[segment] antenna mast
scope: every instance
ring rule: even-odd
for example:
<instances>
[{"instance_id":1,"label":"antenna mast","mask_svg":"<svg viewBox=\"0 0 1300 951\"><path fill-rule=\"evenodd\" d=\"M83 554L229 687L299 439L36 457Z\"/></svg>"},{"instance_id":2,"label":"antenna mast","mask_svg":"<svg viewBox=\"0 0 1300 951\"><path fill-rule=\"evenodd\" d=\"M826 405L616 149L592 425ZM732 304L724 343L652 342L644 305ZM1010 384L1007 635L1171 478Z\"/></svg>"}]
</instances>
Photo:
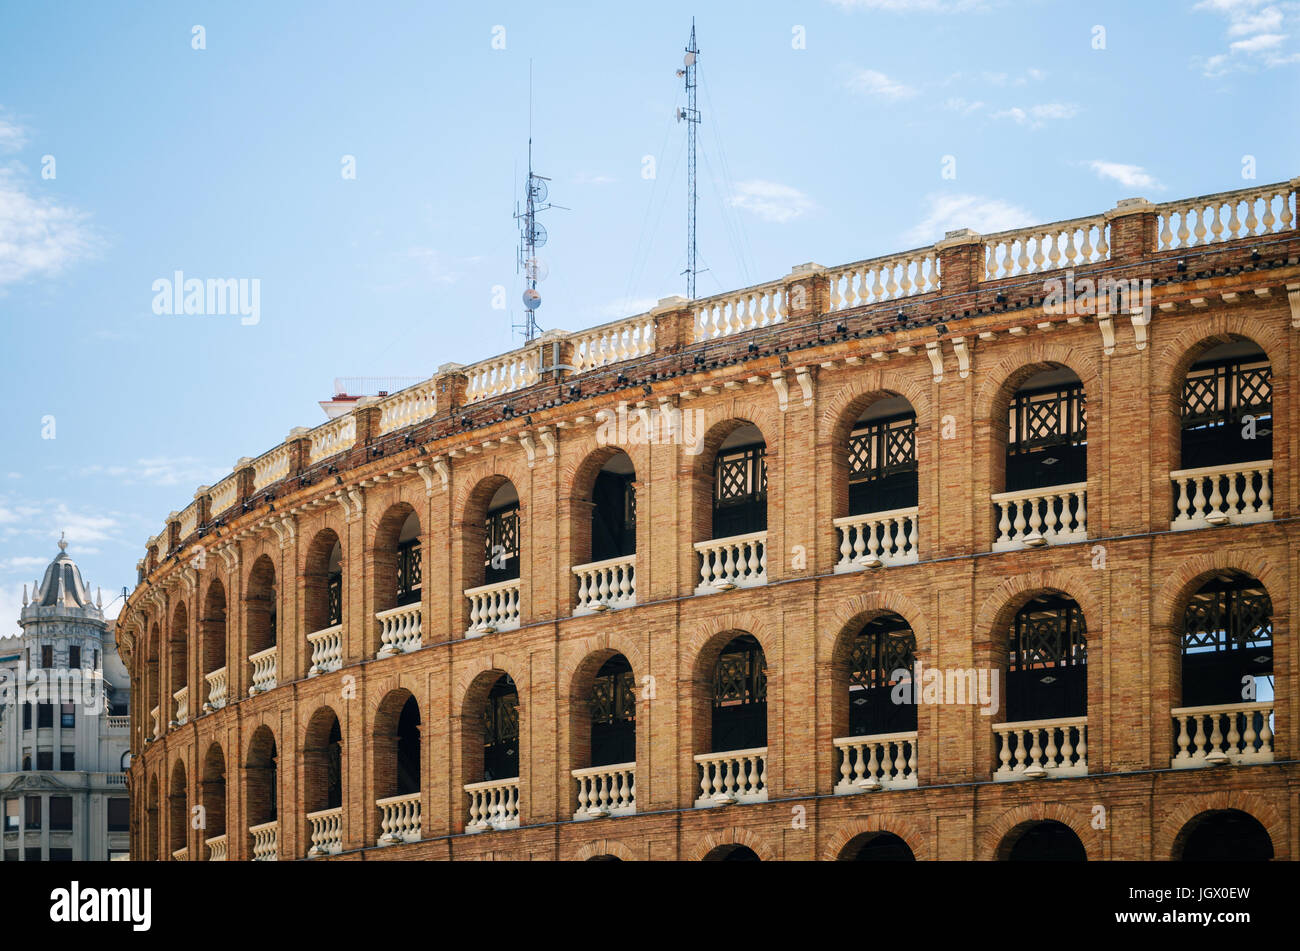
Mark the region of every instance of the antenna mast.
<instances>
[{"instance_id":1,"label":"antenna mast","mask_svg":"<svg viewBox=\"0 0 1300 951\"><path fill-rule=\"evenodd\" d=\"M696 97L697 88L696 73L699 50L696 41L694 18L692 18L690 45L685 49L684 68L678 70L677 75L684 78L687 97L687 107L678 110L677 119L687 123L688 141L688 204L687 267L683 273L687 275L687 299L694 300L696 295L696 219L697 197L696 166L696 128L701 120Z\"/></svg>"},{"instance_id":2,"label":"antenna mast","mask_svg":"<svg viewBox=\"0 0 1300 951\"><path fill-rule=\"evenodd\" d=\"M520 226L520 243L517 258L517 273L524 272L528 286L522 296L525 309L525 323L514 326L523 331L526 342L531 342L539 335L540 328L536 320L536 310L540 307L541 297L536 288L539 280L544 280L548 273L547 267L537 256L536 251L547 243L547 231L536 219L536 214L554 207L567 210L562 206L547 203L549 178L534 173L532 167L532 85L530 60L530 99L528 157L528 170L525 185L525 201L522 210L517 200L514 217Z\"/></svg>"}]
</instances>

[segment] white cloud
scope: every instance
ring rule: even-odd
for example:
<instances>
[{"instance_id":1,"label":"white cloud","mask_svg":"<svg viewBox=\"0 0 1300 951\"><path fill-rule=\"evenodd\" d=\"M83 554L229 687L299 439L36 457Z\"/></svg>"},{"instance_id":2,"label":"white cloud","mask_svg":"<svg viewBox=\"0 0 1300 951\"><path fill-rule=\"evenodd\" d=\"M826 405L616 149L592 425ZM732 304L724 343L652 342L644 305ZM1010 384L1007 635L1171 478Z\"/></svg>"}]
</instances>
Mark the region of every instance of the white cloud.
<instances>
[{"instance_id":1,"label":"white cloud","mask_svg":"<svg viewBox=\"0 0 1300 951\"><path fill-rule=\"evenodd\" d=\"M17 556L5 559L0 559L0 572L12 572L25 571L29 568L44 568L47 564L49 559L33 556Z\"/></svg>"},{"instance_id":2,"label":"white cloud","mask_svg":"<svg viewBox=\"0 0 1300 951\"><path fill-rule=\"evenodd\" d=\"M1269 7L1253 15L1243 15L1230 24L1228 31L1228 36L1248 35L1252 33L1275 31L1281 27L1283 20L1282 11L1275 7Z\"/></svg>"},{"instance_id":3,"label":"white cloud","mask_svg":"<svg viewBox=\"0 0 1300 951\"><path fill-rule=\"evenodd\" d=\"M1030 211L994 198L965 194L932 193L926 196L926 207L923 219L904 234L903 241L909 246L919 246L942 238L947 232L965 228L986 234L1027 226L1039 220Z\"/></svg>"},{"instance_id":4,"label":"white cloud","mask_svg":"<svg viewBox=\"0 0 1300 951\"><path fill-rule=\"evenodd\" d=\"M1154 177L1139 166L1100 160L1092 160L1086 164L1100 177L1113 180L1126 187L1133 188L1146 188L1161 189L1165 187Z\"/></svg>"},{"instance_id":5,"label":"white cloud","mask_svg":"<svg viewBox=\"0 0 1300 951\"><path fill-rule=\"evenodd\" d=\"M1028 125L1032 128L1042 127L1047 121L1070 119L1078 114L1079 108L1076 104L1054 102L1030 106L1029 108L1015 107L993 113L992 117L996 119L1010 119L1019 124Z\"/></svg>"},{"instance_id":6,"label":"white cloud","mask_svg":"<svg viewBox=\"0 0 1300 951\"><path fill-rule=\"evenodd\" d=\"M601 174L594 174L586 172L579 172L573 179L573 184L580 185L603 185L615 183L618 180L612 176Z\"/></svg>"},{"instance_id":7,"label":"white cloud","mask_svg":"<svg viewBox=\"0 0 1300 951\"><path fill-rule=\"evenodd\" d=\"M0 110L0 152L13 152L19 150L26 144L27 138L25 129Z\"/></svg>"},{"instance_id":8,"label":"white cloud","mask_svg":"<svg viewBox=\"0 0 1300 951\"><path fill-rule=\"evenodd\" d=\"M970 115L983 109L986 104L982 101L969 101L962 97L949 97L944 104L944 108L949 111L957 112L963 115Z\"/></svg>"},{"instance_id":9,"label":"white cloud","mask_svg":"<svg viewBox=\"0 0 1300 951\"><path fill-rule=\"evenodd\" d=\"M917 90L878 71L867 69L853 69L844 82L846 87L859 94L894 101L911 98L917 94Z\"/></svg>"},{"instance_id":10,"label":"white cloud","mask_svg":"<svg viewBox=\"0 0 1300 951\"><path fill-rule=\"evenodd\" d=\"M30 278L55 275L77 260L90 256L97 249L98 238L87 223L88 215L48 198L32 197L13 177L12 170L0 169L0 287Z\"/></svg>"},{"instance_id":11,"label":"white cloud","mask_svg":"<svg viewBox=\"0 0 1300 951\"><path fill-rule=\"evenodd\" d=\"M729 202L733 206L749 212L766 221L784 224L810 211L815 205L807 195L793 187L763 180L751 180L737 183L735 191Z\"/></svg>"},{"instance_id":12,"label":"white cloud","mask_svg":"<svg viewBox=\"0 0 1300 951\"><path fill-rule=\"evenodd\" d=\"M1255 67L1274 68L1300 61L1300 52L1284 49L1293 34L1286 29L1294 24L1296 5L1292 3L1265 5L1265 0L1201 0L1192 9L1226 17L1227 22L1225 34L1231 41L1227 51L1195 60L1206 78L1217 78L1235 71Z\"/></svg>"},{"instance_id":13,"label":"white cloud","mask_svg":"<svg viewBox=\"0 0 1300 951\"><path fill-rule=\"evenodd\" d=\"M1273 49L1281 45L1286 38L1285 34L1259 34L1248 39L1237 41L1230 44L1230 51L1235 52L1253 53Z\"/></svg>"},{"instance_id":14,"label":"white cloud","mask_svg":"<svg viewBox=\"0 0 1300 951\"><path fill-rule=\"evenodd\" d=\"M7 584L0 584L0 638L12 636L19 634L21 630L17 622L22 606L22 590L24 583L20 581Z\"/></svg>"}]
</instances>

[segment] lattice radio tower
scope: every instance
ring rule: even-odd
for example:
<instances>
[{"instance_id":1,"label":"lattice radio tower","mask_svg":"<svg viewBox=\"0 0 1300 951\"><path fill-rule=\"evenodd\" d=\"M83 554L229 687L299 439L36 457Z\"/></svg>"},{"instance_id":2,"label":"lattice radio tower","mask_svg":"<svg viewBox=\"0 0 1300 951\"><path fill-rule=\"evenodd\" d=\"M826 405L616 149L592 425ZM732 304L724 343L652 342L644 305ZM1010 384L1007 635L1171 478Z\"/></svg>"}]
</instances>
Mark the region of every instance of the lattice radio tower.
<instances>
[{"instance_id":1,"label":"lattice radio tower","mask_svg":"<svg viewBox=\"0 0 1300 951\"><path fill-rule=\"evenodd\" d=\"M684 78L687 97L687 106L678 110L677 120L687 122L688 144L688 190L687 267L683 273L687 276L687 299L694 300L696 295L696 235L697 186L696 171L696 128L701 120L696 97L697 90L696 71L699 52L696 41L695 24L692 18L690 42L685 51L684 68L678 70L677 75Z\"/></svg>"}]
</instances>

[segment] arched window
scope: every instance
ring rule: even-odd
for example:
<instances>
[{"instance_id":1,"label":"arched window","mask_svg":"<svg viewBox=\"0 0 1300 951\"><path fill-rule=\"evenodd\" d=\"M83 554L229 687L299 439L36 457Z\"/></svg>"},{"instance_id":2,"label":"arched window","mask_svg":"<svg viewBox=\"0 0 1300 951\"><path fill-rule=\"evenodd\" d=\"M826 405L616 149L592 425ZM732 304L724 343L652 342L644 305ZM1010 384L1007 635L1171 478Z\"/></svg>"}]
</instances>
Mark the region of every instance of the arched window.
<instances>
[{"instance_id":1,"label":"arched window","mask_svg":"<svg viewBox=\"0 0 1300 951\"><path fill-rule=\"evenodd\" d=\"M1009 832L1004 838L998 849L998 858L1004 861L1086 861L1086 853L1078 835L1068 826L1056 820L1024 823Z\"/></svg>"},{"instance_id":2,"label":"arched window","mask_svg":"<svg viewBox=\"0 0 1300 951\"><path fill-rule=\"evenodd\" d=\"M502 675L491 688L483 709L484 767L484 781L492 781L519 777L519 748L520 744L519 699L516 687L509 675Z\"/></svg>"},{"instance_id":3,"label":"arched window","mask_svg":"<svg viewBox=\"0 0 1300 951\"><path fill-rule=\"evenodd\" d=\"M227 604L224 586L219 579L213 579L208 588L200 621L200 634L203 670L207 686L203 709L209 711L225 706L228 683L226 674L227 630L226 626Z\"/></svg>"},{"instance_id":4,"label":"arched window","mask_svg":"<svg viewBox=\"0 0 1300 951\"><path fill-rule=\"evenodd\" d=\"M1082 383L1073 371L1062 367L1040 371L1025 380L1012 396L1009 407L1005 489L1009 492L1082 483L1087 481L1087 423L1085 393Z\"/></svg>"},{"instance_id":5,"label":"arched window","mask_svg":"<svg viewBox=\"0 0 1300 951\"><path fill-rule=\"evenodd\" d=\"M635 473L631 460L626 453L618 452L605 462L596 477L592 492L591 539L591 562L597 562L634 554L636 550L636 497L634 487Z\"/></svg>"},{"instance_id":6,"label":"arched window","mask_svg":"<svg viewBox=\"0 0 1300 951\"><path fill-rule=\"evenodd\" d=\"M489 503L485 519L484 575L486 584L518 579L520 575L520 548L519 503L517 492L511 483L507 482L498 488Z\"/></svg>"},{"instance_id":7,"label":"arched window","mask_svg":"<svg viewBox=\"0 0 1300 951\"><path fill-rule=\"evenodd\" d=\"M422 582L422 568L420 538L420 523L413 510L407 517L399 534L396 551L396 605L401 606L417 603L421 600Z\"/></svg>"},{"instance_id":8,"label":"arched window","mask_svg":"<svg viewBox=\"0 0 1300 951\"><path fill-rule=\"evenodd\" d=\"M745 424L734 430L721 445L714 459L712 515L712 538L720 539L762 531L767 529L767 476L765 443L759 430L751 424Z\"/></svg>"},{"instance_id":9,"label":"arched window","mask_svg":"<svg viewBox=\"0 0 1300 951\"><path fill-rule=\"evenodd\" d=\"M1271 700L1273 696L1273 631L1271 598L1258 580L1242 573L1225 572L1209 580L1191 597L1185 610L1181 640L1182 686L1182 707L1193 707L1240 703L1251 700Z\"/></svg>"},{"instance_id":10,"label":"arched window","mask_svg":"<svg viewBox=\"0 0 1300 951\"><path fill-rule=\"evenodd\" d=\"M1274 858L1273 844L1268 832L1258 820L1243 811L1232 809L1206 811L1193 818L1180 832L1175 842L1174 858L1184 861L1268 861Z\"/></svg>"},{"instance_id":11,"label":"arched window","mask_svg":"<svg viewBox=\"0 0 1300 951\"><path fill-rule=\"evenodd\" d=\"M214 852L224 858L228 852L225 839L226 827L226 783L224 754L220 746L214 743L209 748L204 760L201 789L201 802L204 808L205 828L201 834L200 858L210 858Z\"/></svg>"},{"instance_id":12,"label":"arched window","mask_svg":"<svg viewBox=\"0 0 1300 951\"><path fill-rule=\"evenodd\" d=\"M1265 353L1253 342L1244 339L1218 345L1205 352L1190 368L1183 384L1181 407L1181 469L1229 466L1237 463L1272 459L1273 430L1271 366Z\"/></svg>"},{"instance_id":13,"label":"arched window","mask_svg":"<svg viewBox=\"0 0 1300 951\"><path fill-rule=\"evenodd\" d=\"M262 725L253 734L246 761L245 774L247 812L250 827L276 821L278 817L278 757L275 739L268 727Z\"/></svg>"},{"instance_id":14,"label":"arched window","mask_svg":"<svg viewBox=\"0 0 1300 951\"><path fill-rule=\"evenodd\" d=\"M277 645L277 608L278 604L275 569L269 557L262 555L256 560L250 573L247 593L245 597L247 632L250 656Z\"/></svg>"},{"instance_id":15,"label":"arched window","mask_svg":"<svg viewBox=\"0 0 1300 951\"><path fill-rule=\"evenodd\" d=\"M189 638L188 615L184 602L177 604L173 614L168 645L169 661L169 688L171 692L169 726L176 726L188 719L189 710L188 691L188 646Z\"/></svg>"},{"instance_id":16,"label":"arched window","mask_svg":"<svg viewBox=\"0 0 1300 951\"><path fill-rule=\"evenodd\" d=\"M897 685L912 680L916 646L915 636L905 620L894 612L872 619L855 638L851 652L848 686L850 734L856 737L915 731L917 727L917 707L915 702L897 703L895 695Z\"/></svg>"},{"instance_id":17,"label":"arched window","mask_svg":"<svg viewBox=\"0 0 1300 951\"><path fill-rule=\"evenodd\" d=\"M182 763L178 761L173 770L168 805L168 858L175 858L177 852L187 847L187 837L190 819L187 798L186 772Z\"/></svg>"},{"instance_id":18,"label":"arched window","mask_svg":"<svg viewBox=\"0 0 1300 951\"><path fill-rule=\"evenodd\" d=\"M755 862L760 861L760 856L747 846L736 844L718 846L711 850L702 860L711 862L718 861L740 861Z\"/></svg>"},{"instance_id":19,"label":"arched window","mask_svg":"<svg viewBox=\"0 0 1300 951\"><path fill-rule=\"evenodd\" d=\"M626 658L620 654L607 660L599 670L592 686L591 701L591 766L604 766L636 762L636 685L633 673Z\"/></svg>"},{"instance_id":20,"label":"arched window","mask_svg":"<svg viewBox=\"0 0 1300 951\"><path fill-rule=\"evenodd\" d=\"M848 438L848 515L860 515L916 506L918 501L918 474L916 444L916 415L906 398L894 396L876 400L858 417Z\"/></svg>"},{"instance_id":21,"label":"arched window","mask_svg":"<svg viewBox=\"0 0 1300 951\"><path fill-rule=\"evenodd\" d=\"M1034 598L1016 613L1009 633L1006 718L1009 723L1083 716L1087 713L1087 685L1086 678L1087 642L1084 616L1076 602L1061 595L1050 594Z\"/></svg>"},{"instance_id":22,"label":"arched window","mask_svg":"<svg viewBox=\"0 0 1300 951\"><path fill-rule=\"evenodd\" d=\"M767 743L767 671L764 652L753 635L743 634L730 641L722 652L715 667L712 701L712 753L765 747Z\"/></svg>"}]
</instances>

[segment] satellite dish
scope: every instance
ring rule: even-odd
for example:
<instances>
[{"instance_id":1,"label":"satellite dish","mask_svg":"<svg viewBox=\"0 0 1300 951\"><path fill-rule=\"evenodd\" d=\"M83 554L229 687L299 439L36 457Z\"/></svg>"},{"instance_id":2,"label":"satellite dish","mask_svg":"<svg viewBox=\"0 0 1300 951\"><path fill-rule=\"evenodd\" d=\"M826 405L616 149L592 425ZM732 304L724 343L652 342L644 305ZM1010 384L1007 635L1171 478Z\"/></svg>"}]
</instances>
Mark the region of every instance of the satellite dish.
<instances>
[{"instance_id":1,"label":"satellite dish","mask_svg":"<svg viewBox=\"0 0 1300 951\"><path fill-rule=\"evenodd\" d=\"M546 263L540 258L533 257L526 260L524 264L525 275L531 280L545 280L549 274L549 269Z\"/></svg>"},{"instance_id":2,"label":"satellite dish","mask_svg":"<svg viewBox=\"0 0 1300 951\"><path fill-rule=\"evenodd\" d=\"M533 176L530 181L529 191L531 200L535 202L544 202L548 194L548 188L544 180L537 176Z\"/></svg>"},{"instance_id":3,"label":"satellite dish","mask_svg":"<svg viewBox=\"0 0 1300 951\"><path fill-rule=\"evenodd\" d=\"M547 239L547 232L543 225L535 221L531 223L528 243L535 248L545 246Z\"/></svg>"},{"instance_id":4,"label":"satellite dish","mask_svg":"<svg viewBox=\"0 0 1300 951\"><path fill-rule=\"evenodd\" d=\"M534 289L530 288L523 293L522 297L525 308L530 311L536 310L541 305L541 295Z\"/></svg>"},{"instance_id":5,"label":"satellite dish","mask_svg":"<svg viewBox=\"0 0 1300 951\"><path fill-rule=\"evenodd\" d=\"M696 54L693 52L687 52L684 57L684 64L689 67L694 65L696 60Z\"/></svg>"}]
</instances>

